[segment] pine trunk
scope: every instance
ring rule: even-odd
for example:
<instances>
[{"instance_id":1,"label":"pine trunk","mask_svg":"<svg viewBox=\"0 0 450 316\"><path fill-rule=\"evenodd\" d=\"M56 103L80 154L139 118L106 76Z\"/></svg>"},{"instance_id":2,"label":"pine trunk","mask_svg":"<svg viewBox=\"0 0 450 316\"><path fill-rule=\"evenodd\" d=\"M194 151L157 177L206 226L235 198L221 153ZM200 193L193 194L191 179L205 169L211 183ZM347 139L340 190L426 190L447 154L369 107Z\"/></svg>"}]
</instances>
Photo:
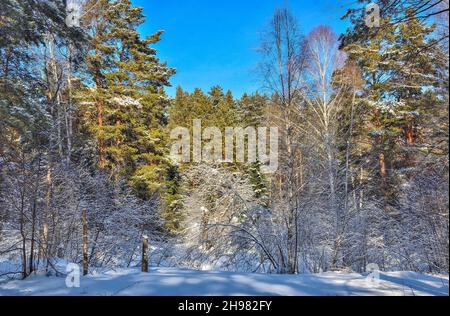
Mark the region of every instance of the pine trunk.
<instances>
[{"instance_id":1,"label":"pine trunk","mask_svg":"<svg viewBox=\"0 0 450 316\"><path fill-rule=\"evenodd\" d=\"M142 251L142 261L141 268L142 272L148 272L148 238L146 237L143 238Z\"/></svg>"},{"instance_id":2,"label":"pine trunk","mask_svg":"<svg viewBox=\"0 0 450 316\"><path fill-rule=\"evenodd\" d=\"M82 213L82 217L83 235L82 245L83 259L83 275L87 275L88 273L88 232L87 215L87 211L83 209Z\"/></svg>"}]
</instances>

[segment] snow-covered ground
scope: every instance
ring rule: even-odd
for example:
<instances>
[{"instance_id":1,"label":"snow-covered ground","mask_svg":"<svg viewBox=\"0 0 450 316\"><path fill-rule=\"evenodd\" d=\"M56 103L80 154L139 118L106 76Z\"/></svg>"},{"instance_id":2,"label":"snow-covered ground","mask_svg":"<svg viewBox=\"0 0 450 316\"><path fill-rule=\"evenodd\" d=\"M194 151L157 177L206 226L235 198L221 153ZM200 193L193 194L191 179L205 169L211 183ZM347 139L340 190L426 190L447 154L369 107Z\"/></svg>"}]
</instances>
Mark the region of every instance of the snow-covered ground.
<instances>
[{"instance_id":1,"label":"snow-covered ground","mask_svg":"<svg viewBox=\"0 0 450 316\"><path fill-rule=\"evenodd\" d=\"M209 271L198 271L170 268L152 268L149 273L142 273L135 269L124 269L106 272L102 274L81 277L80 288L68 288L65 284L65 278L41 276L33 276L23 281L15 280L0 284L0 295L66 295L111 296L115 295L126 296L130 295L147 296L164 296L168 295L185 296L223 295L262 296L282 295L291 296L306 296L310 295L331 296L362 295L386 295L393 296L416 295L449 295L449 283L448 276L434 276L421 274L413 272L389 272L380 274L381 279L378 284L368 282L365 276L357 273L347 273L331 272L318 274L284 275L250 274Z\"/></svg>"}]
</instances>

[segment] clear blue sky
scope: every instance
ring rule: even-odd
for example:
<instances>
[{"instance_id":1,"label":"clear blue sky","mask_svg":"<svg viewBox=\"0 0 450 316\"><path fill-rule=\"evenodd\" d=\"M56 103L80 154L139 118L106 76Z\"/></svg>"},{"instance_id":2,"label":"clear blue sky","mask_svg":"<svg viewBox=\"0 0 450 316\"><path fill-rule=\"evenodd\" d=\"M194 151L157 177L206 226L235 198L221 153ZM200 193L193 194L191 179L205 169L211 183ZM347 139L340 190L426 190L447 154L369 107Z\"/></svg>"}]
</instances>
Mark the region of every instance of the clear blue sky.
<instances>
[{"instance_id":1,"label":"clear blue sky","mask_svg":"<svg viewBox=\"0 0 450 316\"><path fill-rule=\"evenodd\" d=\"M221 85L225 90L230 89L235 96L239 96L244 92L253 92L260 89L260 83L252 70L256 67L260 57L256 50L259 44L261 31L267 26L275 8L284 4L287 0L133 0L134 4L143 7L147 20L140 28L140 32L144 35L148 35L159 29L165 30L162 41L156 46L160 60L168 61L168 65L177 69L177 74L173 76L171 82L173 87L167 89L168 94L173 96L178 85L189 91L199 87L206 92L212 85ZM331 26L337 34L345 31L346 25L340 18L352 0L291 0L287 3L299 21L302 32L306 33L316 26L323 24Z\"/></svg>"}]
</instances>

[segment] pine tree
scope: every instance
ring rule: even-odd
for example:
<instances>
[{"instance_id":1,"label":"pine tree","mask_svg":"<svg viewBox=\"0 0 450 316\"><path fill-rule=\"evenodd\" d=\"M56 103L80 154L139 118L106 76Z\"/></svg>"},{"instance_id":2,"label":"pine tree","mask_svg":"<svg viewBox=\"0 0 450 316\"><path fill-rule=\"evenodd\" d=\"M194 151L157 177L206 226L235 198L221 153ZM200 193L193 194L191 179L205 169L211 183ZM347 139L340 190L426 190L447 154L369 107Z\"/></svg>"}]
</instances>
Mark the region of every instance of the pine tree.
<instances>
[{"instance_id":1,"label":"pine tree","mask_svg":"<svg viewBox=\"0 0 450 316\"><path fill-rule=\"evenodd\" d=\"M240 100L238 100L238 114L239 124L243 126L252 126L254 127L263 126L266 122L268 98L267 97L256 92L256 93L250 95L246 93L243 94Z\"/></svg>"},{"instance_id":2,"label":"pine tree","mask_svg":"<svg viewBox=\"0 0 450 316\"><path fill-rule=\"evenodd\" d=\"M183 220L182 203L181 201L182 197L182 193L181 184L182 186L181 176L180 172L177 166L169 165L166 173L165 186L165 192L163 193L164 207L162 213L162 218L164 219L165 227L167 231L173 234L178 234L183 228L181 224Z\"/></svg>"},{"instance_id":3,"label":"pine tree","mask_svg":"<svg viewBox=\"0 0 450 316\"><path fill-rule=\"evenodd\" d=\"M209 125L217 127L224 131L226 127L234 126L237 120L236 115L236 103L233 96L231 91L228 90L226 93L223 93L222 88L215 86L217 87L213 87L209 93L211 100L212 107L214 110L213 116L211 117Z\"/></svg>"},{"instance_id":4,"label":"pine tree","mask_svg":"<svg viewBox=\"0 0 450 316\"><path fill-rule=\"evenodd\" d=\"M250 183L254 191L256 199L261 202L262 205L267 206L269 202L268 191L268 182L266 176L262 173L261 168L261 162L255 162L249 164L247 168L247 174Z\"/></svg>"},{"instance_id":5,"label":"pine tree","mask_svg":"<svg viewBox=\"0 0 450 316\"><path fill-rule=\"evenodd\" d=\"M376 150L379 168L378 173L383 180L382 184L388 191L395 192L394 187L398 184L389 170L393 170L401 166L410 166L414 157L414 145L420 129L421 115L427 116L420 110L423 98L428 98L429 93L424 93L424 88L432 86L436 76L436 70L432 67L435 62L431 56L430 51L435 50L431 37L434 27L421 22L416 18L412 17L404 23L397 25L391 25L387 19L384 23L386 26L371 37L360 43L350 44L345 47L350 59L356 61L362 71L365 81L365 97L368 108L365 125L369 127L368 133L372 136L373 142L372 148ZM429 46L430 50L421 49Z\"/></svg>"},{"instance_id":6,"label":"pine tree","mask_svg":"<svg viewBox=\"0 0 450 316\"><path fill-rule=\"evenodd\" d=\"M141 7L133 7L130 0L119 0L115 1L104 1L87 18L95 22L92 52L87 56L90 78L95 87L88 85L82 93L87 105L87 124L96 135L100 168L108 168L115 176L125 176L141 196L148 196L154 191L162 187L168 162L164 156L167 138L164 129L167 122L165 114L169 101L162 88L169 85L169 78L175 71L159 61L156 55L156 50L151 46L159 41L162 31L142 39L136 29L145 21Z\"/></svg>"},{"instance_id":7,"label":"pine tree","mask_svg":"<svg viewBox=\"0 0 450 316\"><path fill-rule=\"evenodd\" d=\"M432 34L436 25L428 26L413 15L412 9L408 9L408 15L411 16L406 23L399 25L399 39L398 44L393 48L402 52L397 61L394 78L396 85L394 94L397 101L400 105L397 110L397 120L396 124L403 134L404 165L411 168L414 164L415 157L418 153L415 147L424 122L422 120L421 115L426 115L427 109L421 106L425 98L429 99L434 93L430 91L424 93L424 88L433 86L436 81L437 75L437 71L434 65L437 65L436 54L437 49L432 38Z\"/></svg>"},{"instance_id":8,"label":"pine tree","mask_svg":"<svg viewBox=\"0 0 450 316\"><path fill-rule=\"evenodd\" d=\"M364 97L366 109L365 120L361 122L363 129L359 132L369 134L371 146L367 148L364 144L369 139L360 138L362 148L366 147L368 151L365 155L376 161L377 176L373 177L373 183L379 182L374 187L375 191L383 192L382 196L384 207L395 206L398 200L397 188L400 180L396 171L400 163L404 165L405 155L400 155L404 147L401 140L405 143L411 145L413 141L413 125L417 115L417 99L423 95L422 89L430 83L424 79L432 75L431 63L423 59L418 53L415 45L425 45L425 41L433 29L413 19L399 26L389 24L389 20L387 18L384 22L385 27L370 37L364 39L360 42L346 45L345 49L349 56L350 60L355 61L361 69L365 82ZM406 160L411 160L411 154L407 154ZM412 79L411 74L415 74Z\"/></svg>"}]
</instances>

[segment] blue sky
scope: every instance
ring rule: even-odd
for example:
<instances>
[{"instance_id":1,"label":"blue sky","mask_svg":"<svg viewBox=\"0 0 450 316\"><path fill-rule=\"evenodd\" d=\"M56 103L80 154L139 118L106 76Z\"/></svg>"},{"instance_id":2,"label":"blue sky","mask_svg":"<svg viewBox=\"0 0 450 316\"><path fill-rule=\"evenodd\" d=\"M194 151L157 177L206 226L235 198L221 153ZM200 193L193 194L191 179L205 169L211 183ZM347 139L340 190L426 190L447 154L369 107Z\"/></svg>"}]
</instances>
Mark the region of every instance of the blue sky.
<instances>
[{"instance_id":1,"label":"blue sky","mask_svg":"<svg viewBox=\"0 0 450 316\"><path fill-rule=\"evenodd\" d=\"M173 87L167 89L167 93L173 96L178 85L191 92L196 86L207 92L212 85L221 85L225 90L230 89L235 96L240 96L244 92L253 92L260 89L260 83L254 72L260 57L256 50L259 44L261 31L265 29L275 8L284 4L287 0L133 0L134 4L143 7L147 20L140 28L140 32L144 35L148 35L159 29L165 30L162 41L156 46L160 60L168 61L168 65L177 69L177 74L173 76L171 82ZM287 3L299 21L302 32L306 33L316 26L323 24L331 26L337 34L345 31L346 25L340 18L352 0L292 0Z\"/></svg>"}]
</instances>

